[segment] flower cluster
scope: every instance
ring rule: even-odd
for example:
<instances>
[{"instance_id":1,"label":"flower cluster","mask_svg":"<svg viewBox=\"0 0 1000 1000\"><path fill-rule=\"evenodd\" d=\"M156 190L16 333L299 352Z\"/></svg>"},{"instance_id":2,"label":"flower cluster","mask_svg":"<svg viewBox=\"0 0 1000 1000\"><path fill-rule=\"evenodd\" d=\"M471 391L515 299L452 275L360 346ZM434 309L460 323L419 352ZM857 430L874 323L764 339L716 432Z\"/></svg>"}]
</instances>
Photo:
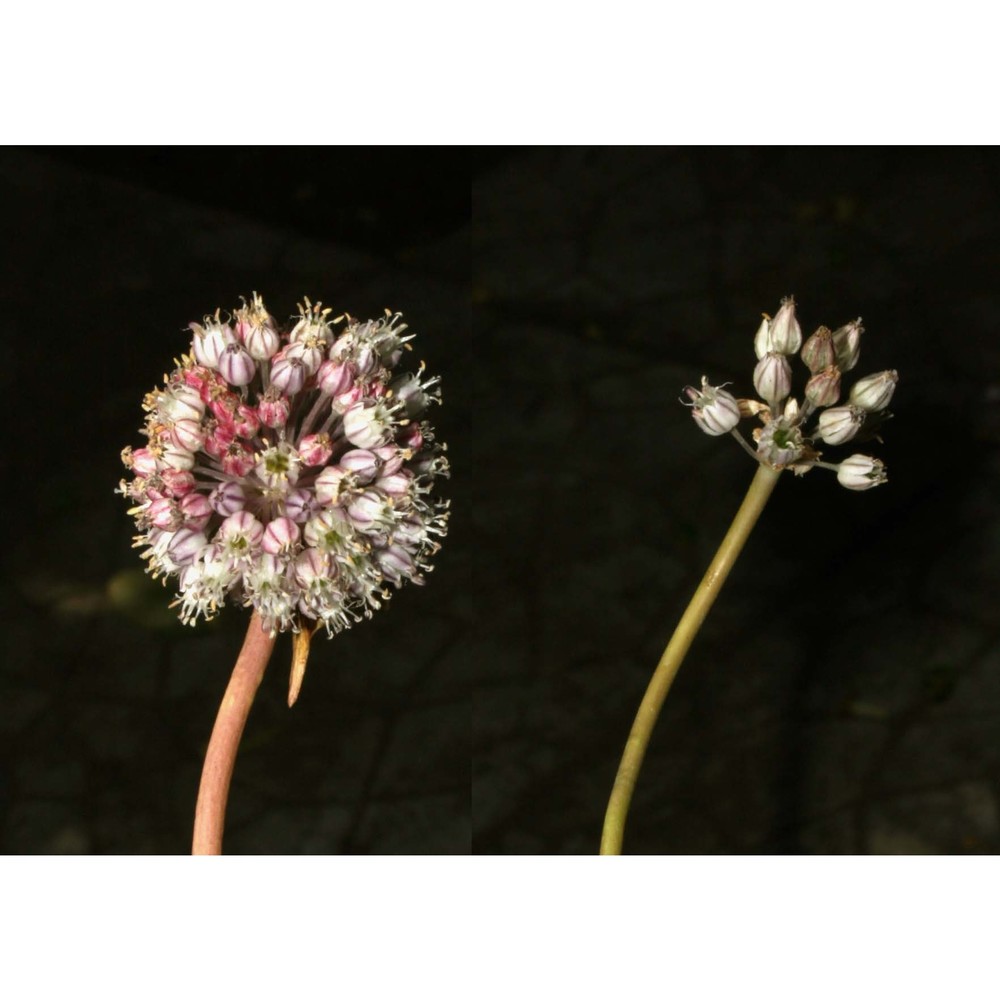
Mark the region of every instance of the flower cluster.
<instances>
[{"instance_id":1,"label":"flower cluster","mask_svg":"<svg viewBox=\"0 0 1000 1000\"><path fill-rule=\"evenodd\" d=\"M405 580L420 584L447 526L447 503L431 496L436 478L449 475L444 449L422 417L430 401L440 402L437 377L395 371L412 338L397 314L364 323L347 316L330 319L330 310L305 300L288 331L282 331L257 294L227 319L218 312L191 326L192 344L163 385L145 396L145 447L124 449L121 458L133 477L118 488L130 501L139 531L135 541L153 577L177 577L179 616L186 624L214 617L229 595L256 610L270 633L324 625L330 636L373 612Z\"/></svg>"},{"instance_id":2,"label":"flower cluster","mask_svg":"<svg viewBox=\"0 0 1000 1000\"><path fill-rule=\"evenodd\" d=\"M836 464L823 462L815 444L842 445L860 435L871 438L878 427L891 416L887 409L899 377L894 369L867 376L853 385L846 401L841 403L841 376L856 367L863 329L859 318L833 331L822 325L803 343L793 298L787 298L773 318L765 315L753 341L757 360L752 382L761 399L738 399L722 387L712 387L704 376L700 390L690 386L685 389L694 419L705 432L714 436L731 433L758 461L774 469L790 468L799 475L816 466L836 470L839 483L850 489L865 490L885 482L887 478L883 462L858 453ZM793 373L789 358L797 352L810 373L801 402L791 395ZM764 425L753 430L755 452L736 428L742 418L759 418ZM806 427L813 416L817 416L814 425Z\"/></svg>"}]
</instances>

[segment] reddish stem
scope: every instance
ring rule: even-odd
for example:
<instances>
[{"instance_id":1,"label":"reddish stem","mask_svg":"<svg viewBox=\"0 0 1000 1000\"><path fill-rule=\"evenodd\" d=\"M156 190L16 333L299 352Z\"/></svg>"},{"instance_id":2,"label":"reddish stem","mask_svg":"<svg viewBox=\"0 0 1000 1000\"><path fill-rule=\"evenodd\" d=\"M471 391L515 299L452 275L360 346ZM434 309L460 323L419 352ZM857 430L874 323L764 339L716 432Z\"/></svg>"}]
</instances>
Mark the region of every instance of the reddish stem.
<instances>
[{"instance_id":1,"label":"reddish stem","mask_svg":"<svg viewBox=\"0 0 1000 1000\"><path fill-rule=\"evenodd\" d=\"M226 804L240 739L256 693L275 645L275 638L263 630L256 610L251 618L245 640L220 706L205 757L195 814L192 855L221 855Z\"/></svg>"}]
</instances>

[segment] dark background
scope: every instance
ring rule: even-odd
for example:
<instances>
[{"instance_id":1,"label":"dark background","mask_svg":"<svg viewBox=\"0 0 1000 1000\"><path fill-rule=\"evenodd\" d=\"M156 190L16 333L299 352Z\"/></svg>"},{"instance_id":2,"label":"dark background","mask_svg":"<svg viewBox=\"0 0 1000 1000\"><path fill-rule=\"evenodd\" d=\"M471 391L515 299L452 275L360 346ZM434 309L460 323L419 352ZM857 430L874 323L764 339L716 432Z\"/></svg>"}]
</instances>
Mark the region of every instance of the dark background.
<instances>
[{"instance_id":1,"label":"dark background","mask_svg":"<svg viewBox=\"0 0 1000 1000\"><path fill-rule=\"evenodd\" d=\"M995 602L1000 536L997 497L1000 160L992 150L755 150L266 151L4 151L0 159L7 264L1 279L8 358L0 377L14 419L2 454L9 506L3 587L6 647L0 678L0 847L7 852L185 852L202 753L243 627L243 611L230 607L213 626L183 629L164 612L170 595L142 577L117 484L121 446L139 443L140 400L185 345L185 324L256 289L280 317L305 295L360 316L398 307L418 334L417 355L444 378L445 404L434 417L452 458L453 527L427 589L406 589L375 619L315 648L300 703L284 707L286 649L280 643L247 728L231 795L226 850L247 853L592 853L619 754L648 675L752 477L751 463L731 442L701 435L676 398L703 374L749 395L758 315L794 292L805 332L862 315L866 331L857 376L893 366L901 378L879 454L890 470L888 486L855 495L821 470L781 484L669 696L640 779L625 844L630 852L827 853L994 852L1000 845L1000 689Z\"/></svg>"}]
</instances>

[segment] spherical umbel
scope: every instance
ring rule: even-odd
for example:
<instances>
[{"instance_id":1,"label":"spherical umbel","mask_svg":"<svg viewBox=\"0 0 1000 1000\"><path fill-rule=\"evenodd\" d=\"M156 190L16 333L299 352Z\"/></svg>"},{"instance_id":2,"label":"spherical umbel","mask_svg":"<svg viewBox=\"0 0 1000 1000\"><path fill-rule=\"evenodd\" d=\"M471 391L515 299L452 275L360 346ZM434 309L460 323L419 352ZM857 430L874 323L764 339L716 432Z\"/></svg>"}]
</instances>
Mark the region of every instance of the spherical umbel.
<instances>
[{"instance_id":1,"label":"spherical umbel","mask_svg":"<svg viewBox=\"0 0 1000 1000\"><path fill-rule=\"evenodd\" d=\"M448 503L433 496L438 479L449 475L444 445L437 442L425 414L430 404L440 402L438 379L398 369L412 338L397 313L363 323L306 301L284 331L256 293L227 321L220 310L191 327L191 346L161 387L146 396L145 446L121 454L130 475L118 488L130 500L139 532L136 542L152 576L176 580L181 621L192 624L215 616L228 597L257 610L269 631L311 630L321 623L331 635L374 612L405 581L421 583L447 529Z\"/></svg>"}]
</instances>

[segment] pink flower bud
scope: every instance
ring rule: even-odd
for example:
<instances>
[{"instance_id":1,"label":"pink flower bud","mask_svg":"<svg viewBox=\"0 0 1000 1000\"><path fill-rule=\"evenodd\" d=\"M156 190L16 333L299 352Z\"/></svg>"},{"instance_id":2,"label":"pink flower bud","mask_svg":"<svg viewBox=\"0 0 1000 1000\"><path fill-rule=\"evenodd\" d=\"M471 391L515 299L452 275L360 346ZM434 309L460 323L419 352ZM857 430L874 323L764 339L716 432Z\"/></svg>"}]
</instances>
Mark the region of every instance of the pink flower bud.
<instances>
[{"instance_id":1,"label":"pink flower bud","mask_svg":"<svg viewBox=\"0 0 1000 1000\"><path fill-rule=\"evenodd\" d=\"M391 475L398 471L403 465L409 456L404 451L394 444L390 444L374 450L381 463L381 473L384 475Z\"/></svg>"},{"instance_id":2,"label":"pink flower bud","mask_svg":"<svg viewBox=\"0 0 1000 1000\"><path fill-rule=\"evenodd\" d=\"M209 496L209 501L213 509L222 516L227 517L243 510L246 503L245 493L241 485L235 482L225 482L216 487Z\"/></svg>"},{"instance_id":3,"label":"pink flower bud","mask_svg":"<svg viewBox=\"0 0 1000 1000\"><path fill-rule=\"evenodd\" d=\"M165 492L176 498L181 498L195 489L196 483L194 476L190 471L171 469L165 469L161 474L161 478Z\"/></svg>"},{"instance_id":4,"label":"pink flower bud","mask_svg":"<svg viewBox=\"0 0 1000 1000\"><path fill-rule=\"evenodd\" d=\"M235 428L234 424L236 412L241 398L227 389L213 392L213 398L208 402L208 407L220 426L222 426L235 433Z\"/></svg>"},{"instance_id":5,"label":"pink flower bud","mask_svg":"<svg viewBox=\"0 0 1000 1000\"><path fill-rule=\"evenodd\" d=\"M289 417L291 404L286 396L279 395L277 389L268 389L258 404L257 412L263 425L274 429L284 427Z\"/></svg>"},{"instance_id":6,"label":"pink flower bud","mask_svg":"<svg viewBox=\"0 0 1000 1000\"><path fill-rule=\"evenodd\" d=\"M255 409L243 403L238 405L233 424L238 436L250 439L255 437L260 427L260 420Z\"/></svg>"},{"instance_id":7,"label":"pink flower bud","mask_svg":"<svg viewBox=\"0 0 1000 1000\"><path fill-rule=\"evenodd\" d=\"M270 375L271 386L280 392L290 396L299 392L304 385L308 376L307 368L300 358L283 356L279 353L274 360Z\"/></svg>"},{"instance_id":8,"label":"pink flower bud","mask_svg":"<svg viewBox=\"0 0 1000 1000\"><path fill-rule=\"evenodd\" d=\"M335 574L336 569L327 556L314 548L307 548L295 559L293 575L297 583L304 588L308 588L317 580L331 579Z\"/></svg>"},{"instance_id":9,"label":"pink flower bud","mask_svg":"<svg viewBox=\"0 0 1000 1000\"><path fill-rule=\"evenodd\" d=\"M184 526L196 530L201 530L207 525L213 513L213 509L207 497L200 493L190 493L180 500L179 509L184 521Z\"/></svg>"},{"instance_id":10,"label":"pink flower bud","mask_svg":"<svg viewBox=\"0 0 1000 1000\"><path fill-rule=\"evenodd\" d=\"M403 547L394 544L382 549L375 550L375 558L387 579L399 586L404 578L413 578L416 566L412 556ZM414 582L422 582L415 578Z\"/></svg>"},{"instance_id":11,"label":"pink flower bud","mask_svg":"<svg viewBox=\"0 0 1000 1000\"><path fill-rule=\"evenodd\" d=\"M157 469L157 461L153 454L146 448L139 448L130 452L130 461L123 452L123 459L127 467L132 469L137 476L145 477L154 474Z\"/></svg>"},{"instance_id":12,"label":"pink flower bud","mask_svg":"<svg viewBox=\"0 0 1000 1000\"><path fill-rule=\"evenodd\" d=\"M229 445L221 459L223 471L228 475L238 478L245 476L255 466L256 461L252 452L242 444L235 441Z\"/></svg>"},{"instance_id":13,"label":"pink flower bud","mask_svg":"<svg viewBox=\"0 0 1000 1000\"><path fill-rule=\"evenodd\" d=\"M415 422L413 422L401 429L398 439L402 446L415 452L419 451L423 446L424 441L423 432L419 424Z\"/></svg>"},{"instance_id":14,"label":"pink flower bud","mask_svg":"<svg viewBox=\"0 0 1000 1000\"><path fill-rule=\"evenodd\" d=\"M276 556L289 554L298 542L300 535L300 528L288 517L279 517L269 523L264 532L262 543L264 551Z\"/></svg>"},{"instance_id":15,"label":"pink flower bud","mask_svg":"<svg viewBox=\"0 0 1000 1000\"><path fill-rule=\"evenodd\" d=\"M302 438L297 449L302 463L307 466L320 466L325 464L331 456L333 450L330 435L326 433L309 434Z\"/></svg>"},{"instance_id":16,"label":"pink flower bud","mask_svg":"<svg viewBox=\"0 0 1000 1000\"><path fill-rule=\"evenodd\" d=\"M204 442L205 434L200 421L190 418L184 418L175 421L170 430L170 437L181 449L192 452L199 450Z\"/></svg>"},{"instance_id":17,"label":"pink flower bud","mask_svg":"<svg viewBox=\"0 0 1000 1000\"><path fill-rule=\"evenodd\" d=\"M358 372L362 376L367 376L372 374L378 366L379 361L378 356L374 349L369 345L364 345L359 348L355 355L355 362Z\"/></svg>"},{"instance_id":18,"label":"pink flower bud","mask_svg":"<svg viewBox=\"0 0 1000 1000\"><path fill-rule=\"evenodd\" d=\"M410 493L413 483L413 475L405 469L393 474L379 477L375 484L377 488L392 498L400 498Z\"/></svg>"},{"instance_id":19,"label":"pink flower bud","mask_svg":"<svg viewBox=\"0 0 1000 1000\"><path fill-rule=\"evenodd\" d=\"M256 365L253 359L244 347L240 343L236 342L228 345L219 357L218 366L220 374L233 386L241 387L247 385L252 381L256 371Z\"/></svg>"},{"instance_id":20,"label":"pink flower bud","mask_svg":"<svg viewBox=\"0 0 1000 1000\"><path fill-rule=\"evenodd\" d=\"M166 549L167 556L178 566L184 566L193 562L206 547L208 543L204 533L183 526L172 535Z\"/></svg>"},{"instance_id":21,"label":"pink flower bud","mask_svg":"<svg viewBox=\"0 0 1000 1000\"><path fill-rule=\"evenodd\" d=\"M365 395L365 388L361 383L356 383L344 392L333 397L333 408L336 412L343 413L353 405L361 401Z\"/></svg>"},{"instance_id":22,"label":"pink flower bud","mask_svg":"<svg viewBox=\"0 0 1000 1000\"><path fill-rule=\"evenodd\" d=\"M207 428L206 436L202 447L206 454L217 459L221 459L235 439L235 432L234 428L217 423L210 422Z\"/></svg>"},{"instance_id":23,"label":"pink flower bud","mask_svg":"<svg viewBox=\"0 0 1000 1000\"><path fill-rule=\"evenodd\" d=\"M145 512L150 524L166 532L174 532L182 526L183 519L178 509L178 505L175 500L163 497L153 500Z\"/></svg>"},{"instance_id":24,"label":"pink flower bud","mask_svg":"<svg viewBox=\"0 0 1000 1000\"><path fill-rule=\"evenodd\" d=\"M293 489L285 496L282 509L284 515L299 524L305 523L316 511L317 505L314 501L312 491L304 489Z\"/></svg>"},{"instance_id":25,"label":"pink flower bud","mask_svg":"<svg viewBox=\"0 0 1000 1000\"><path fill-rule=\"evenodd\" d=\"M327 360L320 365L317 374L317 386L325 395L338 396L348 391L354 383L357 375L357 371L354 364Z\"/></svg>"},{"instance_id":26,"label":"pink flower bud","mask_svg":"<svg viewBox=\"0 0 1000 1000\"><path fill-rule=\"evenodd\" d=\"M344 453L337 464L354 475L359 484L366 485L374 480L383 464L376 454L371 451L363 449L353 449Z\"/></svg>"},{"instance_id":27,"label":"pink flower bud","mask_svg":"<svg viewBox=\"0 0 1000 1000\"><path fill-rule=\"evenodd\" d=\"M323 360L323 351L313 344L304 342L292 342L281 351L278 357L288 360L298 359L303 364L309 376L316 374Z\"/></svg>"},{"instance_id":28,"label":"pink flower bud","mask_svg":"<svg viewBox=\"0 0 1000 1000\"><path fill-rule=\"evenodd\" d=\"M348 507L348 513L352 521L359 527L364 529L375 524L385 523L387 519L387 502L381 494L373 490L367 490L354 499Z\"/></svg>"}]
</instances>

